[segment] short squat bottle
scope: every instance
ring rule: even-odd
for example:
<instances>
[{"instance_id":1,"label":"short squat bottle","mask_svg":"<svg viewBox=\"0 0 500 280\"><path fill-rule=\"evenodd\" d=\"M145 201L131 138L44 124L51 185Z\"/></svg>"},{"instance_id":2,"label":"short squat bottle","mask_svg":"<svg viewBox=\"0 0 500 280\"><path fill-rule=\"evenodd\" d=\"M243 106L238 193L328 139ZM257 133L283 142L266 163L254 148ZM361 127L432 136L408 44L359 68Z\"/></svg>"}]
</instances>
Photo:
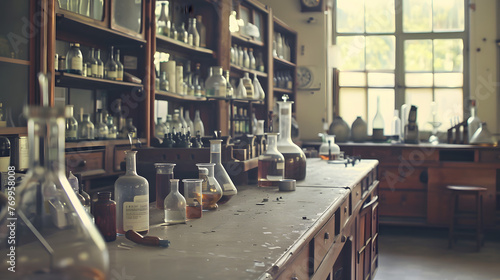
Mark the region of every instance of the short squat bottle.
<instances>
[{"instance_id":1,"label":"short squat bottle","mask_svg":"<svg viewBox=\"0 0 500 280\"><path fill-rule=\"evenodd\" d=\"M79 125L79 133L78 138L82 140L92 140L95 138L94 131L94 124L91 122L90 117L88 114L83 114L83 119L81 123Z\"/></svg>"},{"instance_id":2,"label":"short squat bottle","mask_svg":"<svg viewBox=\"0 0 500 280\"><path fill-rule=\"evenodd\" d=\"M165 216L164 220L168 225L186 223L186 201L184 197L179 192L179 179L171 179L170 181L171 191L167 196L164 201L165 212Z\"/></svg>"},{"instance_id":3,"label":"short squat bottle","mask_svg":"<svg viewBox=\"0 0 500 280\"><path fill-rule=\"evenodd\" d=\"M105 241L109 242L116 240L116 202L111 199L111 192L98 192L98 200L94 204L94 213L95 223Z\"/></svg>"},{"instance_id":4,"label":"short squat bottle","mask_svg":"<svg viewBox=\"0 0 500 280\"><path fill-rule=\"evenodd\" d=\"M81 75L82 75L83 67L83 57L82 53L80 49L80 44L78 43L73 43L75 44L70 44L70 48L66 56L66 71L70 73Z\"/></svg>"}]
</instances>

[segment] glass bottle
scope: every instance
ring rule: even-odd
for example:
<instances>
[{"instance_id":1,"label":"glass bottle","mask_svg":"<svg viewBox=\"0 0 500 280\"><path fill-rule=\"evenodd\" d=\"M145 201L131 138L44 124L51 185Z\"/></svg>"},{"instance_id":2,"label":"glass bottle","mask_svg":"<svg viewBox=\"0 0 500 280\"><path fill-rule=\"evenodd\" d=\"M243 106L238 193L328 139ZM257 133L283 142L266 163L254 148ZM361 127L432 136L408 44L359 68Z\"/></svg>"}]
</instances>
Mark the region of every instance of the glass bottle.
<instances>
[{"instance_id":1,"label":"glass bottle","mask_svg":"<svg viewBox=\"0 0 500 280\"><path fill-rule=\"evenodd\" d=\"M373 127L372 140L375 142L382 142L385 140L384 135L384 122L380 108L380 96L377 96L377 110L375 116L373 120Z\"/></svg>"},{"instance_id":2,"label":"glass bottle","mask_svg":"<svg viewBox=\"0 0 500 280\"><path fill-rule=\"evenodd\" d=\"M94 124L91 122L89 114L83 114L83 118L81 123L80 123L78 127L79 127L78 132L79 130L78 137L79 139L84 140L93 140L95 139L94 128Z\"/></svg>"},{"instance_id":3,"label":"glass bottle","mask_svg":"<svg viewBox=\"0 0 500 280\"><path fill-rule=\"evenodd\" d=\"M83 57L82 53L80 49L80 44L78 43L70 43L70 48L67 53L66 56L66 71L73 74L82 75L83 69Z\"/></svg>"},{"instance_id":4,"label":"glass bottle","mask_svg":"<svg viewBox=\"0 0 500 280\"><path fill-rule=\"evenodd\" d=\"M291 114L293 101L288 101L288 95L283 95L283 101L277 102L279 106L279 128L278 151L281 152L285 159L285 178L287 179L304 180L306 175L306 158L303 150L291 141L291 130L292 118Z\"/></svg>"},{"instance_id":5,"label":"glass bottle","mask_svg":"<svg viewBox=\"0 0 500 280\"><path fill-rule=\"evenodd\" d=\"M116 240L116 202L111 199L111 192L98 192L98 200L94 204L93 208L94 212L95 223L105 241L110 242Z\"/></svg>"},{"instance_id":6,"label":"glass bottle","mask_svg":"<svg viewBox=\"0 0 500 280\"><path fill-rule=\"evenodd\" d=\"M123 81L124 70L124 66L123 65L120 61L120 51L118 48L116 51L115 61L117 65L117 76L116 80L119 81Z\"/></svg>"},{"instance_id":7,"label":"glass bottle","mask_svg":"<svg viewBox=\"0 0 500 280\"><path fill-rule=\"evenodd\" d=\"M265 94L264 90L261 85L257 77L257 74L254 74L253 82L254 94L254 99L259 100L264 100L265 98Z\"/></svg>"},{"instance_id":8,"label":"glass bottle","mask_svg":"<svg viewBox=\"0 0 500 280\"><path fill-rule=\"evenodd\" d=\"M201 75L200 67L201 67L200 63L197 63L195 67L195 70L193 78L194 92L194 93L196 97L200 97L203 96L203 89L201 83L201 79L200 75Z\"/></svg>"},{"instance_id":9,"label":"glass bottle","mask_svg":"<svg viewBox=\"0 0 500 280\"><path fill-rule=\"evenodd\" d=\"M166 132L164 124L162 122L162 118L160 117L158 117L155 126L155 136L159 138L159 139L163 139L165 136Z\"/></svg>"},{"instance_id":10,"label":"glass bottle","mask_svg":"<svg viewBox=\"0 0 500 280\"><path fill-rule=\"evenodd\" d=\"M223 194L221 198L217 204L223 204L229 201L231 197L237 194L237 190L231 179L225 169L221 162L221 146L222 140L218 139L210 140L210 162L215 163L214 170L214 177L219 183L222 188Z\"/></svg>"},{"instance_id":11,"label":"glass bottle","mask_svg":"<svg viewBox=\"0 0 500 280\"><path fill-rule=\"evenodd\" d=\"M170 37L171 38L175 40L178 40L178 32L175 26L174 22L171 22Z\"/></svg>"},{"instance_id":12,"label":"glass bottle","mask_svg":"<svg viewBox=\"0 0 500 280\"><path fill-rule=\"evenodd\" d=\"M105 65L104 71L104 75L106 79L112 80L116 80L117 78L117 69L118 67L115 61L114 56L114 48L112 45L110 48L109 57Z\"/></svg>"},{"instance_id":13,"label":"glass bottle","mask_svg":"<svg viewBox=\"0 0 500 280\"><path fill-rule=\"evenodd\" d=\"M249 48L248 57L249 55L249 68L255 70L257 69L256 64L256 59L254 55L253 48Z\"/></svg>"},{"instance_id":14,"label":"glass bottle","mask_svg":"<svg viewBox=\"0 0 500 280\"><path fill-rule=\"evenodd\" d=\"M72 105L66 105L67 110L69 115L66 119L65 126L65 135L66 141L73 141L78 139L78 122L74 116L73 113L74 106Z\"/></svg>"},{"instance_id":15,"label":"glass bottle","mask_svg":"<svg viewBox=\"0 0 500 280\"><path fill-rule=\"evenodd\" d=\"M215 163L199 163L195 165L199 168L199 179L203 179L202 186L202 207L204 211L210 210L214 210L218 208L217 202L221 199L223 193L220 185L214 176L214 169Z\"/></svg>"},{"instance_id":16,"label":"glass bottle","mask_svg":"<svg viewBox=\"0 0 500 280\"><path fill-rule=\"evenodd\" d=\"M190 118L190 114L189 110L186 110L184 113L184 119L187 125L187 131L191 132L193 135L194 129L194 124L192 120Z\"/></svg>"},{"instance_id":17,"label":"glass bottle","mask_svg":"<svg viewBox=\"0 0 500 280\"><path fill-rule=\"evenodd\" d=\"M165 216L164 221L169 225L186 223L186 201L184 197L179 192L179 179L171 179L170 181L171 191L166 197L164 201L165 212Z\"/></svg>"},{"instance_id":18,"label":"glass bottle","mask_svg":"<svg viewBox=\"0 0 500 280\"><path fill-rule=\"evenodd\" d=\"M134 230L141 234L146 234L149 230L149 182L143 177L138 175L136 171L136 155L137 151L126 150L125 153L126 171L125 175L121 176L115 181L114 190L115 198L117 206L117 215L116 224L118 234L124 234L128 230Z\"/></svg>"},{"instance_id":19,"label":"glass bottle","mask_svg":"<svg viewBox=\"0 0 500 280\"><path fill-rule=\"evenodd\" d=\"M252 81L249 76L249 73L245 71L244 76L242 79L243 85L246 91L246 97L249 99L254 99L254 95L255 91L253 86Z\"/></svg>"},{"instance_id":20,"label":"glass bottle","mask_svg":"<svg viewBox=\"0 0 500 280\"><path fill-rule=\"evenodd\" d=\"M128 137L124 134L125 132L126 124L126 120L122 113L122 100L123 99L119 98L114 101L112 105L114 105L113 112L114 110L114 122L116 126L117 132L117 137L120 138L124 138Z\"/></svg>"},{"instance_id":21,"label":"glass bottle","mask_svg":"<svg viewBox=\"0 0 500 280\"><path fill-rule=\"evenodd\" d=\"M91 55L90 62L91 68L90 66L91 71L90 72L90 76L95 78L98 77L98 61L96 58L96 53L94 48L91 48ZM89 74L88 72L87 74Z\"/></svg>"},{"instance_id":22,"label":"glass bottle","mask_svg":"<svg viewBox=\"0 0 500 280\"><path fill-rule=\"evenodd\" d=\"M263 60L263 56L262 52L258 52L257 54L256 63L256 69L259 71L264 72L265 70L265 68Z\"/></svg>"},{"instance_id":23,"label":"glass bottle","mask_svg":"<svg viewBox=\"0 0 500 280\"><path fill-rule=\"evenodd\" d=\"M227 82L223 75L223 71L222 67L218 66L213 66L215 67L210 67L211 69L212 75L209 76L205 82L205 86L206 96L209 97L214 97L225 98L226 96L226 92Z\"/></svg>"},{"instance_id":24,"label":"glass bottle","mask_svg":"<svg viewBox=\"0 0 500 280\"><path fill-rule=\"evenodd\" d=\"M183 127L183 124L181 120L180 119L180 114L179 109L175 109L174 112L170 128L171 131L174 131L174 128L176 132L181 132Z\"/></svg>"},{"instance_id":25,"label":"glass bottle","mask_svg":"<svg viewBox=\"0 0 500 280\"><path fill-rule=\"evenodd\" d=\"M168 77L168 73L166 72L162 72L162 75L160 81L160 90L167 91L171 90L170 89Z\"/></svg>"},{"instance_id":26,"label":"glass bottle","mask_svg":"<svg viewBox=\"0 0 500 280\"><path fill-rule=\"evenodd\" d=\"M252 112L251 122L252 130L252 134L255 135L256 135L257 132L258 120L257 120L255 112Z\"/></svg>"},{"instance_id":27,"label":"glass bottle","mask_svg":"<svg viewBox=\"0 0 500 280\"><path fill-rule=\"evenodd\" d=\"M197 23L196 25L200 40L200 42L199 46L205 48L207 47L206 42L206 28L202 20L202 15L196 15Z\"/></svg>"},{"instance_id":28,"label":"glass bottle","mask_svg":"<svg viewBox=\"0 0 500 280\"><path fill-rule=\"evenodd\" d=\"M233 98L234 91L233 87L230 82L230 72L229 70L225 70L224 73L225 73L226 83L226 97L229 98Z\"/></svg>"},{"instance_id":29,"label":"glass bottle","mask_svg":"<svg viewBox=\"0 0 500 280\"><path fill-rule=\"evenodd\" d=\"M248 48L244 47L243 50L243 58L242 62L243 62L242 66L246 68L250 68L250 57L248 53Z\"/></svg>"},{"instance_id":30,"label":"glass bottle","mask_svg":"<svg viewBox=\"0 0 500 280\"><path fill-rule=\"evenodd\" d=\"M244 63L243 65L244 57L244 52L242 47L240 45L238 48L238 61L237 65L243 67Z\"/></svg>"},{"instance_id":31,"label":"glass bottle","mask_svg":"<svg viewBox=\"0 0 500 280\"><path fill-rule=\"evenodd\" d=\"M157 20L157 23L158 33L165 36L169 37L170 33L171 25L170 16L169 18L168 8L167 6L168 2L162 2L161 5L161 10L160 15Z\"/></svg>"},{"instance_id":32,"label":"glass bottle","mask_svg":"<svg viewBox=\"0 0 500 280\"><path fill-rule=\"evenodd\" d=\"M196 135L199 131L199 133L201 137L205 136L204 125L201 119L199 110L196 110L195 113L195 117L193 123L194 129L193 134Z\"/></svg>"},{"instance_id":33,"label":"glass bottle","mask_svg":"<svg viewBox=\"0 0 500 280\"><path fill-rule=\"evenodd\" d=\"M117 137L117 129L115 123L114 125L114 120L113 116L108 116L107 118L108 134L107 138L112 139L116 139Z\"/></svg>"},{"instance_id":34,"label":"glass bottle","mask_svg":"<svg viewBox=\"0 0 500 280\"><path fill-rule=\"evenodd\" d=\"M134 125L133 122L133 118L127 118L126 121L126 129L128 136L129 134L132 139L137 138L137 129Z\"/></svg>"},{"instance_id":35,"label":"glass bottle","mask_svg":"<svg viewBox=\"0 0 500 280\"><path fill-rule=\"evenodd\" d=\"M183 115L184 117L184 109L181 105L181 107L179 107L179 119L182 124L182 128L185 128L187 133L188 129L188 124L184 118Z\"/></svg>"},{"instance_id":36,"label":"glass bottle","mask_svg":"<svg viewBox=\"0 0 500 280\"><path fill-rule=\"evenodd\" d=\"M401 129L401 120L399 117L399 110L395 109L394 112L393 118L391 124L391 132L393 139L395 142L399 142L400 141Z\"/></svg>"},{"instance_id":37,"label":"glass bottle","mask_svg":"<svg viewBox=\"0 0 500 280\"><path fill-rule=\"evenodd\" d=\"M189 18L188 28L187 33L188 31L188 43L193 46L198 47L200 47L200 36L197 29L197 22L196 18Z\"/></svg>"},{"instance_id":38,"label":"glass bottle","mask_svg":"<svg viewBox=\"0 0 500 280\"><path fill-rule=\"evenodd\" d=\"M329 127L328 133L331 135L335 135L336 137L336 141L340 143L349 141L350 130L349 125L345 122L341 116L335 116L333 121L332 122Z\"/></svg>"},{"instance_id":39,"label":"glass bottle","mask_svg":"<svg viewBox=\"0 0 500 280\"><path fill-rule=\"evenodd\" d=\"M98 117L98 121L96 127L96 134L95 132L96 139L105 139L108 137L109 131L107 124L104 122L103 115L102 111L99 108Z\"/></svg>"},{"instance_id":40,"label":"glass bottle","mask_svg":"<svg viewBox=\"0 0 500 280\"><path fill-rule=\"evenodd\" d=\"M239 63L239 54L238 47L235 43L233 46L233 51L232 56L233 54L232 62L233 64L238 65Z\"/></svg>"},{"instance_id":41,"label":"glass bottle","mask_svg":"<svg viewBox=\"0 0 500 280\"><path fill-rule=\"evenodd\" d=\"M178 30L177 38L178 40L187 44L188 44L188 33L185 28L185 24L183 23L181 23L181 25L179 29Z\"/></svg>"},{"instance_id":42,"label":"glass bottle","mask_svg":"<svg viewBox=\"0 0 500 280\"><path fill-rule=\"evenodd\" d=\"M470 100L470 113L471 115L467 120L468 137L469 141L469 143L474 134L479 128L481 125L481 121L479 117L477 115L476 104L476 100Z\"/></svg>"},{"instance_id":43,"label":"glass bottle","mask_svg":"<svg viewBox=\"0 0 500 280\"><path fill-rule=\"evenodd\" d=\"M351 126L351 133L352 141L357 142L363 142L367 140L367 123L360 117L362 116L357 116L357 117Z\"/></svg>"},{"instance_id":44,"label":"glass bottle","mask_svg":"<svg viewBox=\"0 0 500 280\"><path fill-rule=\"evenodd\" d=\"M176 164L172 163L155 163L154 165L156 169L156 208L159 209L164 210L165 208L164 202L166 197L171 191L171 179L173 179L174 175L173 171Z\"/></svg>"},{"instance_id":45,"label":"glass bottle","mask_svg":"<svg viewBox=\"0 0 500 280\"><path fill-rule=\"evenodd\" d=\"M82 206L65 176L65 163L64 118L69 116L69 111L62 107L43 107L31 106L25 108L25 114L28 119L29 159L29 168L20 186L16 187L15 198L16 205L15 216L7 215L0 217L0 225L2 229L8 229L8 225L12 223L12 218L16 218L15 252L17 256L15 266L15 279L105 279L109 265L109 258L107 249L103 239ZM0 239L0 244L8 244L7 234L1 234ZM0 265L1 271L7 271L8 262L3 261Z\"/></svg>"},{"instance_id":46,"label":"glass bottle","mask_svg":"<svg viewBox=\"0 0 500 280\"><path fill-rule=\"evenodd\" d=\"M278 133L266 133L268 146L266 151L258 157L258 187L278 187L280 180L284 179L284 175L285 161L284 156L278 151L277 146L277 141Z\"/></svg>"},{"instance_id":47,"label":"glass bottle","mask_svg":"<svg viewBox=\"0 0 500 280\"><path fill-rule=\"evenodd\" d=\"M104 64L100 57L101 52L100 49L97 49L96 55L97 65L97 78L104 78Z\"/></svg>"},{"instance_id":48,"label":"glass bottle","mask_svg":"<svg viewBox=\"0 0 500 280\"><path fill-rule=\"evenodd\" d=\"M328 135L321 133L318 135L322 137L322 143L319 149L319 155L322 160L335 160L339 159L340 151L340 147L336 144L335 143L335 135Z\"/></svg>"}]
</instances>

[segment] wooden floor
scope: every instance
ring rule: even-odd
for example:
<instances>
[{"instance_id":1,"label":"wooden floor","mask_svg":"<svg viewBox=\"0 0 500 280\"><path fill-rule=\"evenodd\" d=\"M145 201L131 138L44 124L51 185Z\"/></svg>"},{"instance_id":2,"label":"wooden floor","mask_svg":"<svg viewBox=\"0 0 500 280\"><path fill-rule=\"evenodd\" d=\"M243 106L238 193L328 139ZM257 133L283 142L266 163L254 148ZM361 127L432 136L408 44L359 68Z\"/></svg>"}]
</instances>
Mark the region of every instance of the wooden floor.
<instances>
[{"instance_id":1,"label":"wooden floor","mask_svg":"<svg viewBox=\"0 0 500 280\"><path fill-rule=\"evenodd\" d=\"M487 232L485 245L480 252L475 252L475 242L459 240L453 251L448 248L447 229L435 229L380 226L379 245L379 268L376 275L375 280L500 280L500 232Z\"/></svg>"}]
</instances>

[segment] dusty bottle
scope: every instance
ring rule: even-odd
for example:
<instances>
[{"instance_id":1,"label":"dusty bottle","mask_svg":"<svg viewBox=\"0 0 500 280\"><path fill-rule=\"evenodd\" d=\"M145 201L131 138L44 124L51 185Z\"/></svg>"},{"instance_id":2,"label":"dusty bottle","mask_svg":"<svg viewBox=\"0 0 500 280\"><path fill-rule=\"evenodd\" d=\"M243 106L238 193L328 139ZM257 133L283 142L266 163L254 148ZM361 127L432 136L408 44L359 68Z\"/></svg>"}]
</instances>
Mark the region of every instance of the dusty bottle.
<instances>
[{"instance_id":1,"label":"dusty bottle","mask_svg":"<svg viewBox=\"0 0 500 280\"><path fill-rule=\"evenodd\" d=\"M105 65L104 71L104 75L106 79L111 80L117 80L118 70L118 66L114 58L114 48L112 45L110 48L109 57Z\"/></svg>"},{"instance_id":2,"label":"dusty bottle","mask_svg":"<svg viewBox=\"0 0 500 280\"><path fill-rule=\"evenodd\" d=\"M156 205L157 209L165 210L164 202L166 197L171 191L171 180L174 176L173 170L176 164L172 163L155 163L154 165L156 169Z\"/></svg>"},{"instance_id":3,"label":"dusty bottle","mask_svg":"<svg viewBox=\"0 0 500 280\"><path fill-rule=\"evenodd\" d=\"M78 139L78 122L74 116L73 114L73 110L74 106L72 105L66 105L67 110L69 115L66 119L66 126L65 135L66 141L73 141Z\"/></svg>"},{"instance_id":4,"label":"dusty bottle","mask_svg":"<svg viewBox=\"0 0 500 280\"><path fill-rule=\"evenodd\" d=\"M222 189L220 185L214 176L214 169L215 163L199 163L195 165L197 165L199 169L199 179L203 179L202 186L202 204L203 210L214 210L218 208L217 202L221 199L222 195Z\"/></svg>"},{"instance_id":5,"label":"dusty bottle","mask_svg":"<svg viewBox=\"0 0 500 280\"><path fill-rule=\"evenodd\" d=\"M201 119L199 110L196 110L195 113L195 117L193 122L194 128L193 135L196 135L199 131L199 133L202 137L205 136L204 127L204 125Z\"/></svg>"},{"instance_id":6,"label":"dusty bottle","mask_svg":"<svg viewBox=\"0 0 500 280\"><path fill-rule=\"evenodd\" d=\"M468 138L470 143L470 141L474 134L479 128L481 125L481 121L479 117L477 116L476 105L476 101L474 100L470 100L470 112L471 116L467 119Z\"/></svg>"},{"instance_id":7,"label":"dusty bottle","mask_svg":"<svg viewBox=\"0 0 500 280\"><path fill-rule=\"evenodd\" d=\"M215 140L210 140L210 162L216 164L214 167L214 177L219 183L222 189L223 193L222 197L217 204L223 204L230 200L230 198L237 194L237 190L234 184L222 164L221 159L221 146L222 140L218 139L213 139Z\"/></svg>"},{"instance_id":8,"label":"dusty bottle","mask_svg":"<svg viewBox=\"0 0 500 280\"><path fill-rule=\"evenodd\" d=\"M119 81L123 81L124 66L123 65L120 61L120 51L118 48L116 51L115 61L117 65L117 76L116 80Z\"/></svg>"},{"instance_id":9,"label":"dusty bottle","mask_svg":"<svg viewBox=\"0 0 500 280\"><path fill-rule=\"evenodd\" d=\"M258 158L258 187L278 187L280 180L284 179L285 160L282 154L278 151L277 146L277 141L278 133L266 133L268 146L264 154L260 155Z\"/></svg>"},{"instance_id":10,"label":"dusty bottle","mask_svg":"<svg viewBox=\"0 0 500 280\"><path fill-rule=\"evenodd\" d=\"M80 44L78 43L70 43L70 48L66 55L66 71L70 73L81 75L82 75L83 67L83 57L82 53L80 49Z\"/></svg>"},{"instance_id":11,"label":"dusty bottle","mask_svg":"<svg viewBox=\"0 0 500 280\"><path fill-rule=\"evenodd\" d=\"M98 200L94 204L94 211L95 223L105 241L109 242L116 240L116 202L111 199L111 192L98 192Z\"/></svg>"},{"instance_id":12,"label":"dusty bottle","mask_svg":"<svg viewBox=\"0 0 500 280\"><path fill-rule=\"evenodd\" d=\"M108 128L107 124L104 121L103 117L103 113L99 108L98 117L98 121L96 125L95 134L95 138L98 139L106 139L108 136L109 131Z\"/></svg>"},{"instance_id":13,"label":"dusty bottle","mask_svg":"<svg viewBox=\"0 0 500 280\"><path fill-rule=\"evenodd\" d=\"M170 181L171 191L167 196L164 201L165 212L165 216L164 220L168 225L186 223L186 201L184 197L179 192L179 179L171 179Z\"/></svg>"},{"instance_id":14,"label":"dusty bottle","mask_svg":"<svg viewBox=\"0 0 500 280\"><path fill-rule=\"evenodd\" d=\"M375 142L382 142L385 140L384 133L384 122L380 108L380 98L381 97L377 96L377 110L375 116L373 120L373 127L372 140Z\"/></svg>"},{"instance_id":15,"label":"dusty bottle","mask_svg":"<svg viewBox=\"0 0 500 280\"><path fill-rule=\"evenodd\" d=\"M95 137L94 130L94 126L90 119L90 116L87 114L83 114L83 119L81 123L80 123L78 127L79 129L78 138L82 140L93 140Z\"/></svg>"}]
</instances>

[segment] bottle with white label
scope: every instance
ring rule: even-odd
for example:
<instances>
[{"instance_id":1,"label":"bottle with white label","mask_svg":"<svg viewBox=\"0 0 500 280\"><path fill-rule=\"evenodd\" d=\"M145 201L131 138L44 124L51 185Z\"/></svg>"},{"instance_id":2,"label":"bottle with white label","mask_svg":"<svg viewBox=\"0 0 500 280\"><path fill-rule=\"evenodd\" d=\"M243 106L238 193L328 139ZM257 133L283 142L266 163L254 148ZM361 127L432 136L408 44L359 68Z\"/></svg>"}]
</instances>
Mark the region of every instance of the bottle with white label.
<instances>
[{"instance_id":1,"label":"bottle with white label","mask_svg":"<svg viewBox=\"0 0 500 280\"><path fill-rule=\"evenodd\" d=\"M83 65L83 57L82 53L80 49L80 44L78 43L70 43L70 48L66 55L66 71L69 73L75 74L82 75Z\"/></svg>"},{"instance_id":2,"label":"bottle with white label","mask_svg":"<svg viewBox=\"0 0 500 280\"><path fill-rule=\"evenodd\" d=\"M136 171L136 151L127 150L125 151L126 173L115 181L114 190L116 205L116 223L117 233L123 235L129 230L134 230L141 234L146 234L149 230L149 182L143 177L138 175Z\"/></svg>"},{"instance_id":3,"label":"bottle with white label","mask_svg":"<svg viewBox=\"0 0 500 280\"><path fill-rule=\"evenodd\" d=\"M96 55L97 65L97 78L104 78L104 64L100 57L100 53L101 53L100 49L97 49Z\"/></svg>"},{"instance_id":4,"label":"bottle with white label","mask_svg":"<svg viewBox=\"0 0 500 280\"><path fill-rule=\"evenodd\" d=\"M117 64L115 61L114 56L114 47L112 46L111 45L108 59L105 65L104 72L105 78L109 80L117 80L118 65Z\"/></svg>"}]
</instances>

